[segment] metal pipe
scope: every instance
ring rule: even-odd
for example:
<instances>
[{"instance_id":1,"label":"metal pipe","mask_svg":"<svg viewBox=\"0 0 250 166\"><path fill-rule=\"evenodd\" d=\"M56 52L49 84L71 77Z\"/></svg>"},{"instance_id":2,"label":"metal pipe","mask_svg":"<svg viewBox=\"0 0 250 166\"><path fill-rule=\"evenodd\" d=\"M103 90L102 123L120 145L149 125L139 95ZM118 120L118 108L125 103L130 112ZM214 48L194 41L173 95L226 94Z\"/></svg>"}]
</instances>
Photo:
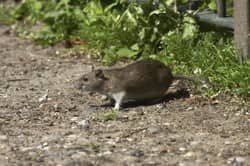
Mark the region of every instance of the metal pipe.
<instances>
[{"instance_id":1,"label":"metal pipe","mask_svg":"<svg viewBox=\"0 0 250 166\"><path fill-rule=\"evenodd\" d=\"M231 17L218 17L216 13L210 12L200 12L195 15L199 22L204 23L206 23L214 26L218 28L225 28L231 30L233 30L233 18Z\"/></svg>"},{"instance_id":2,"label":"metal pipe","mask_svg":"<svg viewBox=\"0 0 250 166\"><path fill-rule=\"evenodd\" d=\"M226 15L226 0L217 0L217 13L218 17L225 17Z\"/></svg>"}]
</instances>

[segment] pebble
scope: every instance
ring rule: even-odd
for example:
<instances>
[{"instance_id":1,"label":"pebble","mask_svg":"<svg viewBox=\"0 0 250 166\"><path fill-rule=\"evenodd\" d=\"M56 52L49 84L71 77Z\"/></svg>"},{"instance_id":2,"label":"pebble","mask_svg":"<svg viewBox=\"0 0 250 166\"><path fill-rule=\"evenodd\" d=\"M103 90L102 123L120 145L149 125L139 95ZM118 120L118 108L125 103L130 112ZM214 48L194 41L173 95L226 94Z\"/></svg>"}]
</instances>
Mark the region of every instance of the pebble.
<instances>
[{"instance_id":1,"label":"pebble","mask_svg":"<svg viewBox=\"0 0 250 166\"><path fill-rule=\"evenodd\" d=\"M156 126L152 126L147 129L150 134L156 134L160 132L160 128Z\"/></svg>"},{"instance_id":2,"label":"pebble","mask_svg":"<svg viewBox=\"0 0 250 166\"><path fill-rule=\"evenodd\" d=\"M44 95L37 100L41 103L42 102L44 102L48 100L48 94L46 94Z\"/></svg>"},{"instance_id":3,"label":"pebble","mask_svg":"<svg viewBox=\"0 0 250 166\"><path fill-rule=\"evenodd\" d=\"M184 157L189 157L187 158L194 156L195 155L194 152L188 152L184 154Z\"/></svg>"},{"instance_id":4,"label":"pebble","mask_svg":"<svg viewBox=\"0 0 250 166\"><path fill-rule=\"evenodd\" d=\"M239 164L243 164L246 160L246 158L244 157L239 156L235 157L232 157L228 158L227 162L228 164L232 164L236 163Z\"/></svg>"},{"instance_id":5,"label":"pebble","mask_svg":"<svg viewBox=\"0 0 250 166\"><path fill-rule=\"evenodd\" d=\"M42 140L40 141L45 143L45 141L48 145L48 141L50 143L58 143L60 141L61 137L60 135L47 135L45 136L41 139Z\"/></svg>"},{"instance_id":6,"label":"pebble","mask_svg":"<svg viewBox=\"0 0 250 166\"><path fill-rule=\"evenodd\" d=\"M29 151L35 149L32 147L23 147L19 149L21 150L19 151L24 152Z\"/></svg>"},{"instance_id":7,"label":"pebble","mask_svg":"<svg viewBox=\"0 0 250 166\"><path fill-rule=\"evenodd\" d=\"M179 151L183 152L187 150L185 149L187 148L181 147L180 146Z\"/></svg>"},{"instance_id":8,"label":"pebble","mask_svg":"<svg viewBox=\"0 0 250 166\"><path fill-rule=\"evenodd\" d=\"M87 155L87 153L85 152L76 152L78 153L74 153L71 157L74 159L76 159L76 160L81 158Z\"/></svg>"},{"instance_id":9,"label":"pebble","mask_svg":"<svg viewBox=\"0 0 250 166\"><path fill-rule=\"evenodd\" d=\"M5 135L0 135L0 141L7 141L8 139L9 138Z\"/></svg>"},{"instance_id":10,"label":"pebble","mask_svg":"<svg viewBox=\"0 0 250 166\"><path fill-rule=\"evenodd\" d=\"M72 117L70 120L74 122L78 121L78 117Z\"/></svg>"},{"instance_id":11,"label":"pebble","mask_svg":"<svg viewBox=\"0 0 250 166\"><path fill-rule=\"evenodd\" d=\"M108 140L106 143L110 145L116 145L116 142L113 140Z\"/></svg>"},{"instance_id":12,"label":"pebble","mask_svg":"<svg viewBox=\"0 0 250 166\"><path fill-rule=\"evenodd\" d=\"M103 95L100 97L101 101L105 101L109 99L108 98L106 95Z\"/></svg>"},{"instance_id":13,"label":"pebble","mask_svg":"<svg viewBox=\"0 0 250 166\"><path fill-rule=\"evenodd\" d=\"M238 113L235 113L235 116L240 116L240 112L236 112Z\"/></svg>"},{"instance_id":14,"label":"pebble","mask_svg":"<svg viewBox=\"0 0 250 166\"><path fill-rule=\"evenodd\" d=\"M79 137L77 135L73 134L69 135L67 137L68 142L69 141L73 141L77 139Z\"/></svg>"},{"instance_id":15,"label":"pebble","mask_svg":"<svg viewBox=\"0 0 250 166\"><path fill-rule=\"evenodd\" d=\"M140 157L144 156L144 152L141 150L137 149L132 152L131 153L132 156Z\"/></svg>"},{"instance_id":16,"label":"pebble","mask_svg":"<svg viewBox=\"0 0 250 166\"><path fill-rule=\"evenodd\" d=\"M131 138L127 138L128 143L129 142L132 142L134 140Z\"/></svg>"},{"instance_id":17,"label":"pebble","mask_svg":"<svg viewBox=\"0 0 250 166\"><path fill-rule=\"evenodd\" d=\"M236 157L235 160L237 163L244 163L246 160L246 158L242 157Z\"/></svg>"},{"instance_id":18,"label":"pebble","mask_svg":"<svg viewBox=\"0 0 250 166\"><path fill-rule=\"evenodd\" d=\"M79 121L78 124L81 128L85 128L83 129L89 128L90 124L89 120L81 120L83 121Z\"/></svg>"},{"instance_id":19,"label":"pebble","mask_svg":"<svg viewBox=\"0 0 250 166\"><path fill-rule=\"evenodd\" d=\"M158 104L156 105L157 109L163 109L164 107L164 105L162 104Z\"/></svg>"},{"instance_id":20,"label":"pebble","mask_svg":"<svg viewBox=\"0 0 250 166\"><path fill-rule=\"evenodd\" d=\"M106 151L101 154L105 155L109 155L113 153L110 151Z\"/></svg>"},{"instance_id":21,"label":"pebble","mask_svg":"<svg viewBox=\"0 0 250 166\"><path fill-rule=\"evenodd\" d=\"M90 140L81 136L76 140L76 144L85 145L85 144L89 144Z\"/></svg>"},{"instance_id":22,"label":"pebble","mask_svg":"<svg viewBox=\"0 0 250 166\"><path fill-rule=\"evenodd\" d=\"M195 146L199 144L200 142L197 141L194 141L190 142L191 147L192 146Z\"/></svg>"},{"instance_id":23,"label":"pebble","mask_svg":"<svg viewBox=\"0 0 250 166\"><path fill-rule=\"evenodd\" d=\"M167 123L163 123L164 126L170 126L170 123L166 122Z\"/></svg>"}]
</instances>

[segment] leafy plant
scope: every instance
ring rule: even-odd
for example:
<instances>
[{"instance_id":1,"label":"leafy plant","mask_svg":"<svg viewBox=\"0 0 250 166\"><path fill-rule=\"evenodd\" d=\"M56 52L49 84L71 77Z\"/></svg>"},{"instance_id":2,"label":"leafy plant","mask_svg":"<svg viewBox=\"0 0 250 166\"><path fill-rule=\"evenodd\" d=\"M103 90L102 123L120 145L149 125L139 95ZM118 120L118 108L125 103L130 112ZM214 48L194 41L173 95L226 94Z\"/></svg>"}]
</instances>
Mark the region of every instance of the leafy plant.
<instances>
[{"instance_id":1,"label":"leafy plant","mask_svg":"<svg viewBox=\"0 0 250 166\"><path fill-rule=\"evenodd\" d=\"M16 9L14 13L15 18L23 19L25 23L29 22L40 25L41 29L35 30L30 30L24 29L23 34L30 37L43 44L50 44L78 37L86 43L80 47L86 49L95 50L96 54L106 64L112 64L118 60L144 58L151 58L158 59L174 67L175 72L193 73L201 75L208 78L215 86L217 91L221 89L248 96L250 92L249 63L239 64L236 56L234 46L231 38L226 38L218 33L200 33L198 25L190 13L185 13L181 15L173 10L174 0L110 0L106 1L102 0L53 0L49 1L35 0L25 0ZM207 8L216 9L216 0L204 0L202 8ZM230 7L232 0L226 2ZM186 4L187 0L180 1Z\"/></svg>"},{"instance_id":2,"label":"leafy plant","mask_svg":"<svg viewBox=\"0 0 250 166\"><path fill-rule=\"evenodd\" d=\"M105 121L114 120L118 119L119 116L117 111L115 111L111 110L103 114L100 118L100 120Z\"/></svg>"},{"instance_id":3,"label":"leafy plant","mask_svg":"<svg viewBox=\"0 0 250 166\"><path fill-rule=\"evenodd\" d=\"M7 24L5 25L13 24L15 21L16 20L11 17L11 13L10 9L13 7L9 6L5 6L1 4L0 5L0 24Z\"/></svg>"},{"instance_id":4,"label":"leafy plant","mask_svg":"<svg viewBox=\"0 0 250 166\"><path fill-rule=\"evenodd\" d=\"M14 14L14 17L19 20L26 18L26 20L28 20L33 21L33 22L42 17L43 11L42 13L43 6L42 1L36 0L26 0L16 7Z\"/></svg>"}]
</instances>

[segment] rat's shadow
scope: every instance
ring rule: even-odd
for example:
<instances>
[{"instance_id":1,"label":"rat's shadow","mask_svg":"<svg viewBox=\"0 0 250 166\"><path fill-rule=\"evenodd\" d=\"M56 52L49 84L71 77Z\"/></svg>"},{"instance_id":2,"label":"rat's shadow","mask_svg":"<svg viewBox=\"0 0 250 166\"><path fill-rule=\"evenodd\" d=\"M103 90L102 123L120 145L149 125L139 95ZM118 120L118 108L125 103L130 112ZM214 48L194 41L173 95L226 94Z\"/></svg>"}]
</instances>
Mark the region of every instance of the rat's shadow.
<instances>
[{"instance_id":1,"label":"rat's shadow","mask_svg":"<svg viewBox=\"0 0 250 166\"><path fill-rule=\"evenodd\" d=\"M125 108L129 108L141 106L149 106L162 103L165 102L167 102L171 100L184 98L188 98L190 95L187 89L180 89L175 92L171 92L166 94L165 96L158 98L148 99L140 101L130 101L122 104L122 108L127 109ZM114 106L114 102L111 102L106 104L100 105L98 106L100 107L107 107Z\"/></svg>"}]
</instances>

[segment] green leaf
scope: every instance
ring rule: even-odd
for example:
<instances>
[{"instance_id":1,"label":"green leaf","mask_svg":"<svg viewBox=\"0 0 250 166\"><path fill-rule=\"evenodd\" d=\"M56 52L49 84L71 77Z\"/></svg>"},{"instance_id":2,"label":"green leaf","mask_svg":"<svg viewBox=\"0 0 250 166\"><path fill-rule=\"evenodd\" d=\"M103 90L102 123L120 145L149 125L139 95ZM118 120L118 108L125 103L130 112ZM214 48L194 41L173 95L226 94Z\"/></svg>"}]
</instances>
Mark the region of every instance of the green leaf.
<instances>
[{"instance_id":1,"label":"green leaf","mask_svg":"<svg viewBox=\"0 0 250 166\"><path fill-rule=\"evenodd\" d=\"M184 17L184 23L185 21L183 28L184 28L183 31L183 38L186 39L194 38L198 32L198 28L194 19L195 18L189 17Z\"/></svg>"},{"instance_id":2,"label":"green leaf","mask_svg":"<svg viewBox=\"0 0 250 166\"><path fill-rule=\"evenodd\" d=\"M208 4L208 7L213 10L216 10L217 6L216 1L214 0L212 1Z\"/></svg>"},{"instance_id":3,"label":"green leaf","mask_svg":"<svg viewBox=\"0 0 250 166\"><path fill-rule=\"evenodd\" d=\"M137 42L136 44L132 45L130 48L135 51L138 51L139 50L139 46Z\"/></svg>"},{"instance_id":4,"label":"green leaf","mask_svg":"<svg viewBox=\"0 0 250 166\"><path fill-rule=\"evenodd\" d=\"M123 57L132 58L139 52L135 51L134 51L130 49L129 49L126 47L122 48L120 48L116 53L119 57Z\"/></svg>"}]
</instances>

